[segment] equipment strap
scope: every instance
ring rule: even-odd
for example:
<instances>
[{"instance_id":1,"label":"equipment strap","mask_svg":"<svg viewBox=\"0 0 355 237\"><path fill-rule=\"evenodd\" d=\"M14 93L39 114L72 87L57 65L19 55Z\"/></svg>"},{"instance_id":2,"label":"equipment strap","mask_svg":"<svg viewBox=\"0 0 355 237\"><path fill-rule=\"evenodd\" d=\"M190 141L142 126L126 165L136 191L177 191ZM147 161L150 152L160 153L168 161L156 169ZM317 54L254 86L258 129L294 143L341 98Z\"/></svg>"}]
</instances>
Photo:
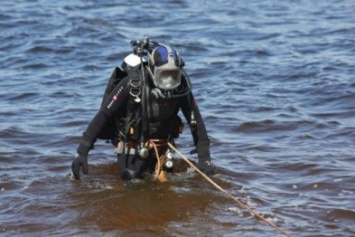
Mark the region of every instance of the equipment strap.
<instances>
[{"instance_id":1,"label":"equipment strap","mask_svg":"<svg viewBox=\"0 0 355 237\"><path fill-rule=\"evenodd\" d=\"M141 95L141 84L140 75L139 66L137 66L135 67L126 69L126 71L130 79L130 84L131 88L130 90L130 94L134 99L135 102L138 103L142 100L140 99Z\"/></svg>"}]
</instances>

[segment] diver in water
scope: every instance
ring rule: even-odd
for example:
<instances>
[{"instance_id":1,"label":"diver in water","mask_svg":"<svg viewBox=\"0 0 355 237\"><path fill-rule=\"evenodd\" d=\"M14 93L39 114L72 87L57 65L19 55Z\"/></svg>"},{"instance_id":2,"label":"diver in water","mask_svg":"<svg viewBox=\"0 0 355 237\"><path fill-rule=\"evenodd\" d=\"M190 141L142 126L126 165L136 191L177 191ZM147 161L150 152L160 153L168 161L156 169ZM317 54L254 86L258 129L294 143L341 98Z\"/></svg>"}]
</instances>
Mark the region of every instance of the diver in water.
<instances>
[{"instance_id":1,"label":"diver in water","mask_svg":"<svg viewBox=\"0 0 355 237\"><path fill-rule=\"evenodd\" d=\"M167 144L174 144L174 139L178 138L184 125L177 113L181 110L190 128L198 157L197 167L209 176L215 172L215 167L211 161L209 146L209 141L205 125L193 96L189 79L184 69L184 63L177 51L170 46L150 41L148 37L142 40L130 42L134 49L132 53L125 57L121 67L116 67L107 86L100 110L92 120L83 134L72 164L72 171L75 178L79 180L81 168L84 174L88 174L88 154L97 139L108 139L116 148L119 169L121 178L127 180L143 178L145 173L162 170L171 172L173 165L173 152Z\"/></svg>"}]
</instances>

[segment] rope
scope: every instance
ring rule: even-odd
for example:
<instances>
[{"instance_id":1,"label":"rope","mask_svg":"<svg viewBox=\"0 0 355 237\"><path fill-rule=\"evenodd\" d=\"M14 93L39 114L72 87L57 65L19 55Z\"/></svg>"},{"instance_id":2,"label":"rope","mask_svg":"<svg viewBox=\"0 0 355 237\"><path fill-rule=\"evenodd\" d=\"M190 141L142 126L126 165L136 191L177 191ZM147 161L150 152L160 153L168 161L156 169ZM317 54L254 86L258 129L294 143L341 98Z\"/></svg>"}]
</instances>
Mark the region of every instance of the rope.
<instances>
[{"instance_id":1,"label":"rope","mask_svg":"<svg viewBox=\"0 0 355 237\"><path fill-rule=\"evenodd\" d=\"M156 178L162 182L166 182L165 177L160 180L161 176L160 177L162 170L162 166L161 159L159 153L158 146L160 146L163 144L157 144L157 142L162 142L162 140L152 139L148 141L149 147L153 147L153 149L154 149L157 161L157 166L156 164L155 172ZM165 143L166 145L166 140Z\"/></svg>"},{"instance_id":2,"label":"rope","mask_svg":"<svg viewBox=\"0 0 355 237\"><path fill-rule=\"evenodd\" d=\"M235 197L216 183L199 169L190 161L178 150L169 142L168 141L168 146L175 151L179 156L193 168L201 175L211 184L216 188L224 193L233 200L239 205L247 210L251 214L257 217L280 232L281 233L288 237L292 237L291 235L287 233L287 232L276 225L272 222L266 219L241 201L237 198Z\"/></svg>"}]
</instances>

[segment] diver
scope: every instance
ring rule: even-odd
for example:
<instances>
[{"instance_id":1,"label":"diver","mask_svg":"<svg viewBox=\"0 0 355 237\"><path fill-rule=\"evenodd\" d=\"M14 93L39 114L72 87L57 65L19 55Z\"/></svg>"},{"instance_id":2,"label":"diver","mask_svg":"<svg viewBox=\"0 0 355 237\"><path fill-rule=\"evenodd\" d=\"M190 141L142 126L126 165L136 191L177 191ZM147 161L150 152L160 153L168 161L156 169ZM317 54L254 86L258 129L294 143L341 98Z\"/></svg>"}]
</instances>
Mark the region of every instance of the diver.
<instances>
[{"instance_id":1,"label":"diver","mask_svg":"<svg viewBox=\"0 0 355 237\"><path fill-rule=\"evenodd\" d=\"M71 167L75 178L80 180L80 169L84 174L88 174L88 154L97 139L109 140L115 147L120 175L123 180L142 179L146 173L151 173L157 170L157 164L163 164L160 168L167 171L172 170L173 162L173 153L166 143L174 144L174 140L178 138L183 129L183 124L178 114L181 110L190 128L198 157L197 167L207 175L213 174L216 170L214 165L211 161L209 146L210 142L207 133L205 125L191 90L191 83L184 68L184 62L175 49L167 45L151 41L147 37L138 41L132 41L133 52L125 57L121 67L115 68L108 83L100 109L92 120L83 134ZM165 160L159 160L162 156Z\"/></svg>"}]
</instances>

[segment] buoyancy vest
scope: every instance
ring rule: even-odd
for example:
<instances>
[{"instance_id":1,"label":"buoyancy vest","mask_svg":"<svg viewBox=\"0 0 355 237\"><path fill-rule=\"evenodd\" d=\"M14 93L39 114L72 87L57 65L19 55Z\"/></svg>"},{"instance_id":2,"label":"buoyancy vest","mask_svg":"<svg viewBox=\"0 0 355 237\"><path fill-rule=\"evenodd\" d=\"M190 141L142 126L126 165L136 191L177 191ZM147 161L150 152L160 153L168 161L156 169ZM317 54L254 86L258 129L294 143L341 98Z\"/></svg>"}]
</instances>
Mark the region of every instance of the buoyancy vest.
<instances>
[{"instance_id":1,"label":"buoyancy vest","mask_svg":"<svg viewBox=\"0 0 355 237\"><path fill-rule=\"evenodd\" d=\"M118 67L116 67L113 71L110 78L108 82L103 96L101 105L108 99L110 95L113 90L121 80L127 76L127 72ZM105 125L99 134L97 138L102 139L108 140L112 139L116 136L118 129L116 125L118 124L117 119L113 118L110 118Z\"/></svg>"},{"instance_id":2,"label":"buoyancy vest","mask_svg":"<svg viewBox=\"0 0 355 237\"><path fill-rule=\"evenodd\" d=\"M128 135L130 139L137 141L141 138L143 132L143 139L160 139L177 138L182 130L182 122L178 115L179 110L180 108L181 98L177 97L173 98L161 98L153 95L152 90L154 87L148 77L146 79L145 88L141 88L141 96L145 94L145 98L141 97L142 103L135 103L133 98L130 98L127 108L127 115L125 119L125 123L126 131L123 133ZM131 68L128 74L131 80L135 80L139 75L138 68L134 69ZM143 108L143 100L147 100L145 104L146 108ZM132 72L132 70L136 70L138 73ZM146 93L142 93L144 89ZM148 73L144 74L148 76Z\"/></svg>"},{"instance_id":3,"label":"buoyancy vest","mask_svg":"<svg viewBox=\"0 0 355 237\"><path fill-rule=\"evenodd\" d=\"M148 132L147 136L150 138L157 139L177 138L182 131L183 124L178 114L181 105L181 98L157 98L150 93L149 92L148 99L147 109L148 117Z\"/></svg>"},{"instance_id":4,"label":"buoyancy vest","mask_svg":"<svg viewBox=\"0 0 355 237\"><path fill-rule=\"evenodd\" d=\"M111 118L97 138L109 140L120 140L133 140L137 142L140 140L142 132L144 135L144 139L158 139L177 138L182 131L183 124L178 114L181 104L181 97L167 98L162 98L154 96L152 92L153 87L147 78L145 78L146 81L145 86L146 98L142 98L142 91L138 92L141 100L146 99L146 108L145 110L146 116L143 116L144 111L142 111L142 101L137 102L135 96L137 92L132 93L128 101L127 106L120 111L120 117ZM140 66L135 67L128 67L123 70L117 67L114 70L107 85L103 98L102 103L108 98L114 88L122 79L128 76L130 81L130 90L135 89L132 84L136 86L140 79L141 71ZM143 123L143 118L148 120ZM142 127L142 123L145 124L145 127ZM147 77L150 74L146 73Z\"/></svg>"}]
</instances>

